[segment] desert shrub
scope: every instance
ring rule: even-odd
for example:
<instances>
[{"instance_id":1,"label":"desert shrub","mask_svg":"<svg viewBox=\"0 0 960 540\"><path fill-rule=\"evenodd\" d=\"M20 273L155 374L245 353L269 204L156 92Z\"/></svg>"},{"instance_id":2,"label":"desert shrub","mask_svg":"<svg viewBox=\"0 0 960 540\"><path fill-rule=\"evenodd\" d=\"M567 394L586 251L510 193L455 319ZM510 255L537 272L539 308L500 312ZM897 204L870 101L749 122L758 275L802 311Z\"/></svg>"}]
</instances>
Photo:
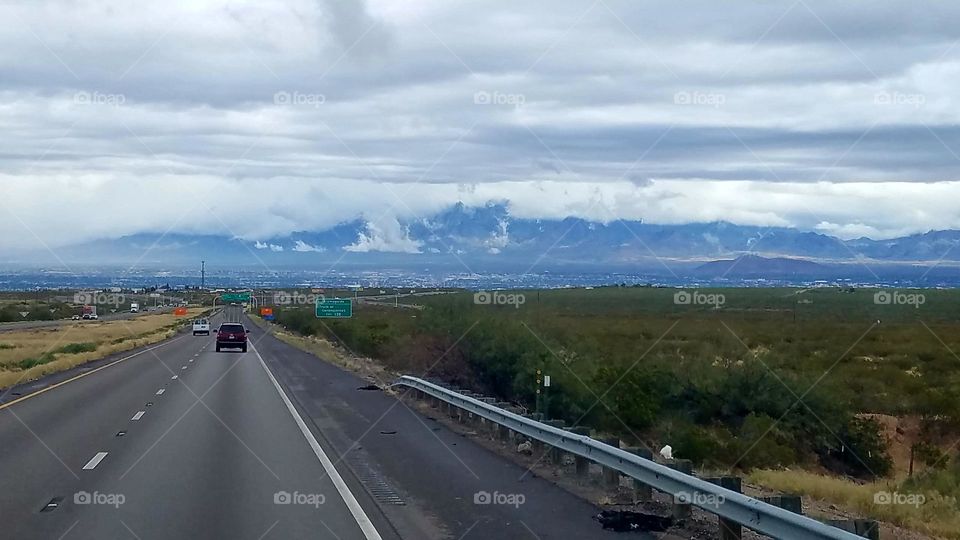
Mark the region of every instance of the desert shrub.
<instances>
[{"instance_id":1,"label":"desert shrub","mask_svg":"<svg viewBox=\"0 0 960 540\"><path fill-rule=\"evenodd\" d=\"M52 352L48 352L36 357L32 357L21 360L15 364L20 370L26 370L37 366L46 364L53 361L56 358Z\"/></svg>"},{"instance_id":2,"label":"desert shrub","mask_svg":"<svg viewBox=\"0 0 960 540\"><path fill-rule=\"evenodd\" d=\"M61 347L55 350L56 353L75 354L86 352L94 352L97 348L97 344L90 342L84 342L82 343L72 343Z\"/></svg>"}]
</instances>

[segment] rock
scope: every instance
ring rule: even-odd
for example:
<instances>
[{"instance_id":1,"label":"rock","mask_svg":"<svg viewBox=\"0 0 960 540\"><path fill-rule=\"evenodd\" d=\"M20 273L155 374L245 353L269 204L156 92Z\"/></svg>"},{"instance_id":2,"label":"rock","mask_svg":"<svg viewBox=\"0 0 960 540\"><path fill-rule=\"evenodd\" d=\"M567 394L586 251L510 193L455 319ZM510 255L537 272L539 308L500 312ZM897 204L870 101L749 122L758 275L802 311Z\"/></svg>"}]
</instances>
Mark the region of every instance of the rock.
<instances>
[{"instance_id":1,"label":"rock","mask_svg":"<svg viewBox=\"0 0 960 540\"><path fill-rule=\"evenodd\" d=\"M530 441L524 441L517 446L517 452L523 454L532 455L533 451L532 449L532 445Z\"/></svg>"}]
</instances>

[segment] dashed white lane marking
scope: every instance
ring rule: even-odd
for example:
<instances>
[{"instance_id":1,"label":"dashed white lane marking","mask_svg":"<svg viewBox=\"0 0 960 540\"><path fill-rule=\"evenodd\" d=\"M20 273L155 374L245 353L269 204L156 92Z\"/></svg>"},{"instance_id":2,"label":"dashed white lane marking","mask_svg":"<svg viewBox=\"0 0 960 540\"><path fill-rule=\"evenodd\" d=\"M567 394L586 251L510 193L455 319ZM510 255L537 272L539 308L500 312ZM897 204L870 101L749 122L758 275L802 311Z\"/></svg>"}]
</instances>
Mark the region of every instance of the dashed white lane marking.
<instances>
[{"instance_id":1,"label":"dashed white lane marking","mask_svg":"<svg viewBox=\"0 0 960 540\"><path fill-rule=\"evenodd\" d=\"M278 392L284 403L326 472L367 540L382 540L381 536L337 470L334 464L324 452L316 438L312 433L266 364L254 345L251 342L252 351L257 355L262 367Z\"/></svg>"},{"instance_id":2,"label":"dashed white lane marking","mask_svg":"<svg viewBox=\"0 0 960 540\"><path fill-rule=\"evenodd\" d=\"M173 375L171 378L171 380L176 380L178 379L178 375Z\"/></svg>"},{"instance_id":3,"label":"dashed white lane marking","mask_svg":"<svg viewBox=\"0 0 960 540\"><path fill-rule=\"evenodd\" d=\"M83 470L92 470L96 468L99 464L108 454L108 452L98 452L83 468Z\"/></svg>"},{"instance_id":4,"label":"dashed white lane marking","mask_svg":"<svg viewBox=\"0 0 960 540\"><path fill-rule=\"evenodd\" d=\"M162 395L165 391L165 389L161 388L156 393L156 395Z\"/></svg>"},{"instance_id":5,"label":"dashed white lane marking","mask_svg":"<svg viewBox=\"0 0 960 540\"><path fill-rule=\"evenodd\" d=\"M194 359L190 359L189 361L190 363L194 362Z\"/></svg>"},{"instance_id":6,"label":"dashed white lane marking","mask_svg":"<svg viewBox=\"0 0 960 540\"><path fill-rule=\"evenodd\" d=\"M144 415L146 411L138 411L131 419L131 420L136 421L140 420Z\"/></svg>"},{"instance_id":7,"label":"dashed white lane marking","mask_svg":"<svg viewBox=\"0 0 960 540\"><path fill-rule=\"evenodd\" d=\"M180 369L185 370L187 369L187 366L181 366L183 367Z\"/></svg>"}]
</instances>

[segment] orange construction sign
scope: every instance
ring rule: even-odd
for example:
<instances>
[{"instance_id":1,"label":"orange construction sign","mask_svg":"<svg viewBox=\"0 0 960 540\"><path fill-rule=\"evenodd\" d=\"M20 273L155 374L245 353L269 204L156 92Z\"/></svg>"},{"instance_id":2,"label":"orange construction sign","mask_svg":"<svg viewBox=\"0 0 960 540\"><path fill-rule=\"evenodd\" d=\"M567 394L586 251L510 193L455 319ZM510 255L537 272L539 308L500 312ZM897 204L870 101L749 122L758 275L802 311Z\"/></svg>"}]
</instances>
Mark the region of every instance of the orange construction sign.
<instances>
[{"instance_id":1,"label":"orange construction sign","mask_svg":"<svg viewBox=\"0 0 960 540\"><path fill-rule=\"evenodd\" d=\"M176 316L186 316L188 312L187 308L185 307L178 307L174 309L173 314Z\"/></svg>"},{"instance_id":2,"label":"orange construction sign","mask_svg":"<svg viewBox=\"0 0 960 540\"><path fill-rule=\"evenodd\" d=\"M269 316L273 315L273 308L271 307L262 307L260 310L260 315L263 316Z\"/></svg>"}]
</instances>

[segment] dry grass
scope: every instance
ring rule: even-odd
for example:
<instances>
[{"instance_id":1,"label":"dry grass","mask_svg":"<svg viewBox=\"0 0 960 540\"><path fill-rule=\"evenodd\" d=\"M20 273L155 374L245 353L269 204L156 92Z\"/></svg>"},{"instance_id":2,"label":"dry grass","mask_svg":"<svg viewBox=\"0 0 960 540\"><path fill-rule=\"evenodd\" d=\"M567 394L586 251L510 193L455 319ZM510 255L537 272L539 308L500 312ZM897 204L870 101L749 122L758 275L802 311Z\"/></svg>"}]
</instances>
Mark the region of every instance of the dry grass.
<instances>
[{"instance_id":1,"label":"dry grass","mask_svg":"<svg viewBox=\"0 0 960 540\"><path fill-rule=\"evenodd\" d=\"M799 494L828 503L862 516L927 534L943 538L960 539L960 515L956 508L956 502L931 493L919 494L925 497L923 504L876 504L875 499L877 492L892 493L898 492L903 497L913 495L899 490L896 483L888 482L856 483L843 478L825 476L805 471L758 470L751 473L747 479L751 482L776 491Z\"/></svg>"},{"instance_id":2,"label":"dry grass","mask_svg":"<svg viewBox=\"0 0 960 540\"><path fill-rule=\"evenodd\" d=\"M175 333L176 327L201 313L203 308L193 308L186 316L176 317L171 314L146 315L127 320L66 323L56 327L6 332L0 334L0 378L0 389L20 383L34 380L48 374L66 370L93 360L167 339ZM87 348L78 344L94 344L96 349L78 353L58 352L65 347L67 351ZM31 367L22 368L37 363Z\"/></svg>"}]
</instances>

